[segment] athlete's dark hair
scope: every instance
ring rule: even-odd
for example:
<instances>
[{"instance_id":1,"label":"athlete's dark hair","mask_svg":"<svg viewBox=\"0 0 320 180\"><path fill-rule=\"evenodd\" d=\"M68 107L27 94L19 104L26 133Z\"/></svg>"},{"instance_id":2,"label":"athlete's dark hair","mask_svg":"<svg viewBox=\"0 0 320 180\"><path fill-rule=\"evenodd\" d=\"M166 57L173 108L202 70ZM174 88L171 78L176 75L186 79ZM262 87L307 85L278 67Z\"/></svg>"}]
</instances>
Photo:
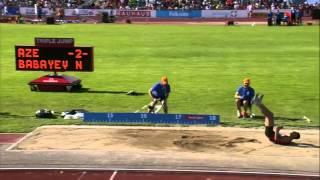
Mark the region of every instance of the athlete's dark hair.
<instances>
[{"instance_id":1,"label":"athlete's dark hair","mask_svg":"<svg viewBox=\"0 0 320 180\"><path fill-rule=\"evenodd\" d=\"M300 137L300 133L295 131L294 131L290 133L290 136L293 136L294 139L299 139Z\"/></svg>"}]
</instances>

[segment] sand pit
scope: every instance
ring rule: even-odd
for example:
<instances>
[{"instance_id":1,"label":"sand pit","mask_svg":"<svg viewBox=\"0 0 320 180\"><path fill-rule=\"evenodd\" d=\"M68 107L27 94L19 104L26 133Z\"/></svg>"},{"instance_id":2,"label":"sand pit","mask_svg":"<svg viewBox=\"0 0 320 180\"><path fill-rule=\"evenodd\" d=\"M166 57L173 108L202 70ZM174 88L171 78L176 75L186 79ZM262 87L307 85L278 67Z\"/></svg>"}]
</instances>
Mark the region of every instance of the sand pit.
<instances>
[{"instance_id":1,"label":"sand pit","mask_svg":"<svg viewBox=\"0 0 320 180\"><path fill-rule=\"evenodd\" d=\"M301 134L301 138L294 145L287 146L276 145L268 141L264 134L264 129L231 128L221 127L115 127L93 126L45 126L35 130L31 133L23 140L10 149L13 150L40 150L44 151L49 150L88 150L109 151L129 153L150 152L160 154L175 153L200 154L214 155L226 153L229 154L275 156L302 157L319 158L319 130L300 130ZM285 130L284 133L290 132L290 130Z\"/></svg>"}]
</instances>

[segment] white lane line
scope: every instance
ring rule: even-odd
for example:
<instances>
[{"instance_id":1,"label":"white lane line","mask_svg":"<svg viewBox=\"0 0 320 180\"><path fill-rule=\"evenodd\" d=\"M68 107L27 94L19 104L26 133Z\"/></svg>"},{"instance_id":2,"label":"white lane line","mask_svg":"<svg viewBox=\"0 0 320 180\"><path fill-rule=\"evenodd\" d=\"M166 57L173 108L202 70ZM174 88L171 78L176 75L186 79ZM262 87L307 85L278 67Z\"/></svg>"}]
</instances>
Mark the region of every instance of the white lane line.
<instances>
[{"instance_id":1,"label":"white lane line","mask_svg":"<svg viewBox=\"0 0 320 180\"><path fill-rule=\"evenodd\" d=\"M24 136L22 137L17 141L8 147L5 151L9 151L13 149L21 143L21 142L30 137L35 133L33 132L37 132L35 131L40 127L37 128L33 131L29 133L28 133Z\"/></svg>"},{"instance_id":2,"label":"white lane line","mask_svg":"<svg viewBox=\"0 0 320 180\"><path fill-rule=\"evenodd\" d=\"M81 180L82 178L86 173L86 171L83 171L81 175L79 176L77 180Z\"/></svg>"},{"instance_id":3,"label":"white lane line","mask_svg":"<svg viewBox=\"0 0 320 180\"><path fill-rule=\"evenodd\" d=\"M114 171L110 178L108 179L110 180L114 180L115 176L117 175L117 171Z\"/></svg>"}]
</instances>

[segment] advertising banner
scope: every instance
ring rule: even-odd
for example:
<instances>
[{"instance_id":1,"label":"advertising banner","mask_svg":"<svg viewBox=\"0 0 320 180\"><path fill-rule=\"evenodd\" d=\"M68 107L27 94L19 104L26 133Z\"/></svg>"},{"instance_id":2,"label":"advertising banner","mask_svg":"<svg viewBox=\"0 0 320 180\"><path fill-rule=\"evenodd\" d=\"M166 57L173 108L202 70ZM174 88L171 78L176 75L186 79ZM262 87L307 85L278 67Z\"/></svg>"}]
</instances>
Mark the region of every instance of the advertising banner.
<instances>
[{"instance_id":1,"label":"advertising banner","mask_svg":"<svg viewBox=\"0 0 320 180\"><path fill-rule=\"evenodd\" d=\"M266 18L268 13L271 11L267 9L255 9L257 10L253 10L252 17L258 18L256 17L262 17ZM283 13L287 11L292 11L289 9L280 9L279 8L279 12ZM276 13L278 10L272 10L273 13Z\"/></svg>"},{"instance_id":2,"label":"advertising banner","mask_svg":"<svg viewBox=\"0 0 320 180\"><path fill-rule=\"evenodd\" d=\"M64 12L65 12L65 16L94 16L98 14L99 13L98 10L94 9L65 9Z\"/></svg>"},{"instance_id":3,"label":"advertising banner","mask_svg":"<svg viewBox=\"0 0 320 180\"><path fill-rule=\"evenodd\" d=\"M207 18L247 18L248 16L248 11L246 10L202 10L202 16L200 17Z\"/></svg>"},{"instance_id":4,"label":"advertising banner","mask_svg":"<svg viewBox=\"0 0 320 180\"><path fill-rule=\"evenodd\" d=\"M159 10L161 11L156 11L156 17L165 18L200 18L201 16L201 11L199 10Z\"/></svg>"},{"instance_id":5,"label":"advertising banner","mask_svg":"<svg viewBox=\"0 0 320 180\"><path fill-rule=\"evenodd\" d=\"M116 16L123 17L151 17L151 11L147 10L117 10L116 15Z\"/></svg>"},{"instance_id":6,"label":"advertising banner","mask_svg":"<svg viewBox=\"0 0 320 180\"><path fill-rule=\"evenodd\" d=\"M115 15L116 11L117 10L105 9L65 9L64 12L65 12L65 16L95 16L104 12L108 12L110 16Z\"/></svg>"},{"instance_id":7,"label":"advertising banner","mask_svg":"<svg viewBox=\"0 0 320 180\"><path fill-rule=\"evenodd\" d=\"M18 15L19 13L19 7L7 7L7 15Z\"/></svg>"},{"instance_id":8,"label":"advertising banner","mask_svg":"<svg viewBox=\"0 0 320 180\"><path fill-rule=\"evenodd\" d=\"M33 7L20 7L20 11L21 15L36 15L35 10ZM42 8L42 13L44 16L53 14L53 11L48 8Z\"/></svg>"},{"instance_id":9,"label":"advertising banner","mask_svg":"<svg viewBox=\"0 0 320 180\"><path fill-rule=\"evenodd\" d=\"M270 10L266 9L257 9L253 10L253 13L262 13L267 14L271 11ZM292 11L290 9L279 9L279 13L280 12ZM278 11L276 10L274 10L271 12L275 13Z\"/></svg>"}]
</instances>

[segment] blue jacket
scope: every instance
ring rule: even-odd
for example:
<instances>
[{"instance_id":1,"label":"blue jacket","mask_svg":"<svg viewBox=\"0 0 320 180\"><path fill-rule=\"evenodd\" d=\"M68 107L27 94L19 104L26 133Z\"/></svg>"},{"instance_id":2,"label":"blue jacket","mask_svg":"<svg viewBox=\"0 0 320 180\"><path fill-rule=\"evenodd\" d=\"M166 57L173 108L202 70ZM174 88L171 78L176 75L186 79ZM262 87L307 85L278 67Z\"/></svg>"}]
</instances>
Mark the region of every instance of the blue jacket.
<instances>
[{"instance_id":1,"label":"blue jacket","mask_svg":"<svg viewBox=\"0 0 320 180\"><path fill-rule=\"evenodd\" d=\"M159 82L160 83L156 83L153 87L152 86L151 93L153 97L158 99L158 98L163 100L167 97L170 92L170 86L169 84L165 85L163 85Z\"/></svg>"},{"instance_id":2,"label":"blue jacket","mask_svg":"<svg viewBox=\"0 0 320 180\"><path fill-rule=\"evenodd\" d=\"M239 96L241 96L241 99L251 101L253 98L255 94L255 92L253 88L252 87L248 87L240 86L237 90Z\"/></svg>"}]
</instances>

